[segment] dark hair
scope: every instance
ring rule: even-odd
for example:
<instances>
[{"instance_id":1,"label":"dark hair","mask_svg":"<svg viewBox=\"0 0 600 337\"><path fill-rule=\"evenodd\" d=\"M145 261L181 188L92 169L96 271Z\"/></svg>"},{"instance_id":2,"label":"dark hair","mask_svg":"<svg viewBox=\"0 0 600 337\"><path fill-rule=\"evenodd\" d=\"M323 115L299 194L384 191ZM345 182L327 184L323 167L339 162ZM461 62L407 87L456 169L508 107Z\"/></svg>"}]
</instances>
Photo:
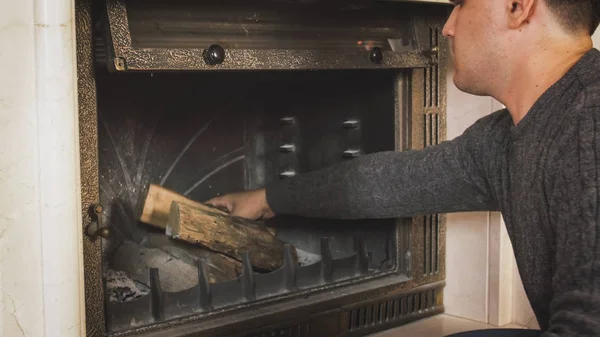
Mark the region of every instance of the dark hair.
<instances>
[{"instance_id":1,"label":"dark hair","mask_svg":"<svg viewBox=\"0 0 600 337\"><path fill-rule=\"evenodd\" d=\"M550 10L557 18L562 26L570 32L575 32L586 28L591 36L594 33L600 22L600 0L545 0Z\"/></svg>"}]
</instances>

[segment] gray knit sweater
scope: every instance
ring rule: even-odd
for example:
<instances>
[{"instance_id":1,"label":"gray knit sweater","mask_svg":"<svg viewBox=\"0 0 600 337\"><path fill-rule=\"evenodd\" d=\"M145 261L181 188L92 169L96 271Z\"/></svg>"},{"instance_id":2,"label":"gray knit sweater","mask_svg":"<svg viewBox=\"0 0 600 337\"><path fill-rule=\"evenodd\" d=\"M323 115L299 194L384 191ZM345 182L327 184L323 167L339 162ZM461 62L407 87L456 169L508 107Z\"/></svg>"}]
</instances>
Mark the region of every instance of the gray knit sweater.
<instances>
[{"instance_id":1,"label":"gray knit sweater","mask_svg":"<svg viewBox=\"0 0 600 337\"><path fill-rule=\"evenodd\" d=\"M520 123L515 127L508 110L501 110L479 120L456 139L418 151L386 152L366 155L340 164L272 184L266 190L268 202L276 214L293 214L314 217L339 218L381 218L464 211L500 210L503 214L527 295L545 336L600 336L600 79L600 51L592 49L564 76L543 94Z\"/></svg>"}]
</instances>

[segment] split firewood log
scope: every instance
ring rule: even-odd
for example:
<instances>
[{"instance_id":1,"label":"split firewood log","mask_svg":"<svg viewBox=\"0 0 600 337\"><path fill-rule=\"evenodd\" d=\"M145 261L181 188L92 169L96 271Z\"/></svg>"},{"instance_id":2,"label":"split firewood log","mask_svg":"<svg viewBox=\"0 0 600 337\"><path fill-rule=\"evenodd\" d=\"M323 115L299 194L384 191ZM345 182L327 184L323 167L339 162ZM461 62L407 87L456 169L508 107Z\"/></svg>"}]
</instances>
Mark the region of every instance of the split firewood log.
<instances>
[{"instance_id":1,"label":"split firewood log","mask_svg":"<svg viewBox=\"0 0 600 337\"><path fill-rule=\"evenodd\" d=\"M284 247L285 243L276 237L260 222L233 216L216 208L200 204L192 205L185 202L173 201L167 223L166 234L174 238L196 244L221 253L241 261L245 252L249 252L252 265L257 268L269 271L277 269L283 265ZM297 253L293 247L293 258L297 262Z\"/></svg>"},{"instance_id":2,"label":"split firewood log","mask_svg":"<svg viewBox=\"0 0 600 337\"><path fill-rule=\"evenodd\" d=\"M165 229L167 223L172 202L175 201L197 207L201 207L205 204L190 199L176 192L156 184L151 184L148 189L145 199L140 217L140 221L147 224L163 229ZM275 236L275 228L271 227L265 227Z\"/></svg>"}]
</instances>

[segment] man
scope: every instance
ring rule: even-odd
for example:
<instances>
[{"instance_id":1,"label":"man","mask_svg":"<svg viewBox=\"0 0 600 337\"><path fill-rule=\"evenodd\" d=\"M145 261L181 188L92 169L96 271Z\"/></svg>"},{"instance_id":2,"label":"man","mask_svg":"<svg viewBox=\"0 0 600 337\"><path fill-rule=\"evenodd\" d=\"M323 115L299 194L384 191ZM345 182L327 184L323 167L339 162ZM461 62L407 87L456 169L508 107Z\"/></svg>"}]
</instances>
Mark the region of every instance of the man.
<instances>
[{"instance_id":1,"label":"man","mask_svg":"<svg viewBox=\"0 0 600 337\"><path fill-rule=\"evenodd\" d=\"M475 95L490 95L507 107L481 119L456 139L419 151L377 153L270 185L263 189L232 194L212 199L208 203L227 207L232 214L253 219L272 217L283 213L317 217L370 218L397 217L463 211L500 210L504 217L527 294L544 336L600 336L600 51L592 48L591 36L598 26L600 15L600 0L454 0L455 7L443 31L451 41L455 67L454 82L459 89Z\"/></svg>"}]
</instances>

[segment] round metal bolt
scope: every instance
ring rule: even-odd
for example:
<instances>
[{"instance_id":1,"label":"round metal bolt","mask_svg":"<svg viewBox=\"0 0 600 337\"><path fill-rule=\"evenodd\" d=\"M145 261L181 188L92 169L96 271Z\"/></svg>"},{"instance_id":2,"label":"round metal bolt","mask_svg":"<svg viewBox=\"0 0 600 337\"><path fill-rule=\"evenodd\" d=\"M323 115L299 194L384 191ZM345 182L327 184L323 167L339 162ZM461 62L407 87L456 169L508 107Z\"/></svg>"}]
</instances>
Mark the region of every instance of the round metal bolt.
<instances>
[{"instance_id":1,"label":"round metal bolt","mask_svg":"<svg viewBox=\"0 0 600 337\"><path fill-rule=\"evenodd\" d=\"M107 239L110 237L111 233L110 228L106 227L103 227L97 231L97 235L105 239Z\"/></svg>"},{"instance_id":2,"label":"round metal bolt","mask_svg":"<svg viewBox=\"0 0 600 337\"><path fill-rule=\"evenodd\" d=\"M373 63L380 64L383 60L383 52L380 47L374 47L369 53L369 58Z\"/></svg>"}]
</instances>

